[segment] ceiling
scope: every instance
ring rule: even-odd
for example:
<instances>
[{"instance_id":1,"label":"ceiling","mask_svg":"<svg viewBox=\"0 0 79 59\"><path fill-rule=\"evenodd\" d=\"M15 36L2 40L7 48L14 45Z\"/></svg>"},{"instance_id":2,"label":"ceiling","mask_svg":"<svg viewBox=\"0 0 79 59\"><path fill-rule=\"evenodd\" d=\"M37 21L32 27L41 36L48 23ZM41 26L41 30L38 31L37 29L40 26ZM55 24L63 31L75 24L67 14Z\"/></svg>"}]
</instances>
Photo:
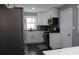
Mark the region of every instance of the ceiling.
<instances>
[{"instance_id":1,"label":"ceiling","mask_svg":"<svg viewBox=\"0 0 79 59\"><path fill-rule=\"evenodd\" d=\"M63 5L64 4L17 4L12 6L19 7L23 7L24 8L24 12L33 12L44 11L54 7L58 8L59 7Z\"/></svg>"}]
</instances>

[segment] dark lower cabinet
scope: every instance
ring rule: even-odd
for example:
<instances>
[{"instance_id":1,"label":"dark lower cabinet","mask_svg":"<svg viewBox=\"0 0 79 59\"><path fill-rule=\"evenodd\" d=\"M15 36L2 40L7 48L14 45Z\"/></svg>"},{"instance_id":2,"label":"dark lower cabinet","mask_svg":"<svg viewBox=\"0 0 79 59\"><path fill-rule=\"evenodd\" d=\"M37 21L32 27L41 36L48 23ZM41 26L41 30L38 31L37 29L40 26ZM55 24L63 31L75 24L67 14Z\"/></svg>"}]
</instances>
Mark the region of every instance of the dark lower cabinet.
<instances>
[{"instance_id":1,"label":"dark lower cabinet","mask_svg":"<svg viewBox=\"0 0 79 59\"><path fill-rule=\"evenodd\" d=\"M1 8L0 11L0 55L23 55L24 54L23 43L23 9L21 8L7 9L8 8L4 9L6 8Z\"/></svg>"}]
</instances>

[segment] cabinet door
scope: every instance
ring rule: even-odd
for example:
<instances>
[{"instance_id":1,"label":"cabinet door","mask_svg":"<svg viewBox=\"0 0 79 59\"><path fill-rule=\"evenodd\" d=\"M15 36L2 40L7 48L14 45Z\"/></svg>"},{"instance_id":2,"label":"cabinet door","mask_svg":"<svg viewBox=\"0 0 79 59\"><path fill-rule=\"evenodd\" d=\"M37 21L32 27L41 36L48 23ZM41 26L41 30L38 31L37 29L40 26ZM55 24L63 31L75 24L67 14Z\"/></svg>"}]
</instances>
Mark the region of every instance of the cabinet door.
<instances>
[{"instance_id":1,"label":"cabinet door","mask_svg":"<svg viewBox=\"0 0 79 59\"><path fill-rule=\"evenodd\" d=\"M30 31L32 32L28 31L27 30L26 42L27 44L38 43L44 42L43 36L43 32L41 31Z\"/></svg>"},{"instance_id":2,"label":"cabinet door","mask_svg":"<svg viewBox=\"0 0 79 59\"><path fill-rule=\"evenodd\" d=\"M38 41L40 42L44 42L43 35L44 32L43 31L39 31L38 34Z\"/></svg>"},{"instance_id":3,"label":"cabinet door","mask_svg":"<svg viewBox=\"0 0 79 59\"><path fill-rule=\"evenodd\" d=\"M58 10L59 9L55 8L53 10L53 17L58 17Z\"/></svg>"},{"instance_id":4,"label":"cabinet door","mask_svg":"<svg viewBox=\"0 0 79 59\"><path fill-rule=\"evenodd\" d=\"M42 13L38 13L38 25L41 25L42 19Z\"/></svg>"},{"instance_id":5,"label":"cabinet door","mask_svg":"<svg viewBox=\"0 0 79 59\"><path fill-rule=\"evenodd\" d=\"M44 17L45 17L43 12L41 12L41 23L40 21L41 25L44 25Z\"/></svg>"},{"instance_id":6,"label":"cabinet door","mask_svg":"<svg viewBox=\"0 0 79 59\"><path fill-rule=\"evenodd\" d=\"M45 42L44 41L43 36L43 32L41 31L33 31L33 35L32 42L37 43Z\"/></svg>"},{"instance_id":7,"label":"cabinet door","mask_svg":"<svg viewBox=\"0 0 79 59\"><path fill-rule=\"evenodd\" d=\"M38 32L37 31L33 31L32 34L33 38L32 36L32 42L35 43L39 43L38 36Z\"/></svg>"},{"instance_id":8,"label":"cabinet door","mask_svg":"<svg viewBox=\"0 0 79 59\"><path fill-rule=\"evenodd\" d=\"M43 21L44 19L44 14L45 13L42 12L38 13L38 25L44 25Z\"/></svg>"},{"instance_id":9,"label":"cabinet door","mask_svg":"<svg viewBox=\"0 0 79 59\"><path fill-rule=\"evenodd\" d=\"M32 41L32 33L29 31L27 31L26 38L26 42L24 43L31 43Z\"/></svg>"},{"instance_id":10,"label":"cabinet door","mask_svg":"<svg viewBox=\"0 0 79 59\"><path fill-rule=\"evenodd\" d=\"M46 12L43 12L42 15L42 19L43 25L48 25L48 22Z\"/></svg>"},{"instance_id":11,"label":"cabinet door","mask_svg":"<svg viewBox=\"0 0 79 59\"><path fill-rule=\"evenodd\" d=\"M49 44L52 49L55 49L60 48L60 34L56 33L53 34L52 32L50 35L50 42L49 40L50 44Z\"/></svg>"},{"instance_id":12,"label":"cabinet door","mask_svg":"<svg viewBox=\"0 0 79 59\"><path fill-rule=\"evenodd\" d=\"M38 13L38 25L48 25L47 15L46 12L42 12Z\"/></svg>"},{"instance_id":13,"label":"cabinet door","mask_svg":"<svg viewBox=\"0 0 79 59\"><path fill-rule=\"evenodd\" d=\"M50 10L48 10L47 13L47 19L51 18L50 17Z\"/></svg>"},{"instance_id":14,"label":"cabinet door","mask_svg":"<svg viewBox=\"0 0 79 59\"><path fill-rule=\"evenodd\" d=\"M45 12L45 21L44 19L45 25L49 25L48 24L47 12Z\"/></svg>"},{"instance_id":15,"label":"cabinet door","mask_svg":"<svg viewBox=\"0 0 79 59\"><path fill-rule=\"evenodd\" d=\"M47 12L47 18L54 17L58 17L58 9L56 8L51 8L53 9L49 9Z\"/></svg>"},{"instance_id":16,"label":"cabinet door","mask_svg":"<svg viewBox=\"0 0 79 59\"><path fill-rule=\"evenodd\" d=\"M35 42L35 35L36 35L33 31L29 32L31 31L27 31L26 39L26 43L29 44L30 43L31 44Z\"/></svg>"},{"instance_id":17,"label":"cabinet door","mask_svg":"<svg viewBox=\"0 0 79 59\"><path fill-rule=\"evenodd\" d=\"M55 16L52 14L54 14L54 10L52 9L50 9L50 13L51 17Z\"/></svg>"}]
</instances>

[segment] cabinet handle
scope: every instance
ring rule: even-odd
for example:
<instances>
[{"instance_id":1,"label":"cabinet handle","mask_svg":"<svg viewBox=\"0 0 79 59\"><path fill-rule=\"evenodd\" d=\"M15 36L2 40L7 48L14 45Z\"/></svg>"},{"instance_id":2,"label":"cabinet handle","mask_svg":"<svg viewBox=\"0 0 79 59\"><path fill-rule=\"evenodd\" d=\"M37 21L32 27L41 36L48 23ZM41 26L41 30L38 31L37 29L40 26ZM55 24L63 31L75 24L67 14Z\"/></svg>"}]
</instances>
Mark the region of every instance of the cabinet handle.
<instances>
[{"instance_id":1,"label":"cabinet handle","mask_svg":"<svg viewBox=\"0 0 79 59\"><path fill-rule=\"evenodd\" d=\"M68 36L71 36L71 34L68 34Z\"/></svg>"}]
</instances>

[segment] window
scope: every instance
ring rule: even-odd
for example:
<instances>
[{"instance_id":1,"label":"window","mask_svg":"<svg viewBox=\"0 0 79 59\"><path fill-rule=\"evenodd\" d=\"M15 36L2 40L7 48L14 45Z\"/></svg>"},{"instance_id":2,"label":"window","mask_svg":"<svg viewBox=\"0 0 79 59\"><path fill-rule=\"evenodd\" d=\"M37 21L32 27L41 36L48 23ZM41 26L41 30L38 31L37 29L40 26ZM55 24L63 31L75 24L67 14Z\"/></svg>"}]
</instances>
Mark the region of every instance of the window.
<instances>
[{"instance_id":1,"label":"window","mask_svg":"<svg viewBox=\"0 0 79 59\"><path fill-rule=\"evenodd\" d=\"M24 20L25 24L25 29L28 30L35 30L36 28L36 17L25 17L25 22Z\"/></svg>"}]
</instances>

